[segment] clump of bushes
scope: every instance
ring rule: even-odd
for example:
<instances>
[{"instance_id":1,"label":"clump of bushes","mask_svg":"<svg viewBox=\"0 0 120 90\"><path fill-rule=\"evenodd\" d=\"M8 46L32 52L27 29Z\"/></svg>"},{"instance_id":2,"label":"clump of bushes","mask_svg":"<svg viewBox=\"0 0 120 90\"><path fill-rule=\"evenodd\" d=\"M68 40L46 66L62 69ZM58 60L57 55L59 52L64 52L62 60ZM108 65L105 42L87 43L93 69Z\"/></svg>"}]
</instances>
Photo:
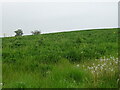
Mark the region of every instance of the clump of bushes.
<instances>
[{"instance_id":1,"label":"clump of bushes","mask_svg":"<svg viewBox=\"0 0 120 90\"><path fill-rule=\"evenodd\" d=\"M17 29L19 30L13 31L17 34L14 36L22 36L23 35L23 31L21 29Z\"/></svg>"},{"instance_id":2,"label":"clump of bushes","mask_svg":"<svg viewBox=\"0 0 120 90\"><path fill-rule=\"evenodd\" d=\"M33 31L31 31L32 35L37 35L41 34L41 31L37 30Z\"/></svg>"}]
</instances>

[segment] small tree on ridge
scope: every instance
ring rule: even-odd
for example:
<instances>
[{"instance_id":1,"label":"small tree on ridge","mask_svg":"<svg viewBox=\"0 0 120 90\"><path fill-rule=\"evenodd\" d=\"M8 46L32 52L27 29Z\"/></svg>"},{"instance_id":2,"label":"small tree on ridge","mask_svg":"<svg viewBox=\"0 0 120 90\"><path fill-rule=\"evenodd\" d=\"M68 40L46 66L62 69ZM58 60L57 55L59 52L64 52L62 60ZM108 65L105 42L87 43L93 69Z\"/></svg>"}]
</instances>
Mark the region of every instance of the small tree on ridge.
<instances>
[{"instance_id":1,"label":"small tree on ridge","mask_svg":"<svg viewBox=\"0 0 120 90\"><path fill-rule=\"evenodd\" d=\"M33 31L31 31L32 35L36 35L41 34L41 31L37 30Z\"/></svg>"},{"instance_id":2,"label":"small tree on ridge","mask_svg":"<svg viewBox=\"0 0 120 90\"><path fill-rule=\"evenodd\" d=\"M23 33L22 29L17 29L19 30L13 31L17 34L14 36L22 36L23 34Z\"/></svg>"}]
</instances>

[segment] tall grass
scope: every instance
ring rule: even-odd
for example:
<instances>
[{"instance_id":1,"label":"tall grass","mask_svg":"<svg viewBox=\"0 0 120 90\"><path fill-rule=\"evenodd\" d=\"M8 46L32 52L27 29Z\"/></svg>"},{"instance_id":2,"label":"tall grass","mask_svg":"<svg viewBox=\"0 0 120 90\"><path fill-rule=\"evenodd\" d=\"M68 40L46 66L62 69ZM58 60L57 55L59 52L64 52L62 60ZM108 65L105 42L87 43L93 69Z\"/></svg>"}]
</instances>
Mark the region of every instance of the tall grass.
<instances>
[{"instance_id":1,"label":"tall grass","mask_svg":"<svg viewBox=\"0 0 120 90\"><path fill-rule=\"evenodd\" d=\"M102 30L79 31L71 32L67 32L48 34L36 35L17 37L11 37L3 38L2 48L3 76L3 81L4 85L3 88L92 88L96 87L105 88L117 88L118 78L117 61L116 61L118 57L118 29L104 29ZM106 70L104 67L102 71L101 71L99 66L98 65L104 65L105 61L106 65ZM93 70L88 68L96 67L97 66L97 71L93 72ZM104 62L102 62L99 60L103 60L104 58ZM109 65L111 61L112 65ZM112 71L110 71L111 68ZM115 58L110 58L113 57Z\"/></svg>"}]
</instances>

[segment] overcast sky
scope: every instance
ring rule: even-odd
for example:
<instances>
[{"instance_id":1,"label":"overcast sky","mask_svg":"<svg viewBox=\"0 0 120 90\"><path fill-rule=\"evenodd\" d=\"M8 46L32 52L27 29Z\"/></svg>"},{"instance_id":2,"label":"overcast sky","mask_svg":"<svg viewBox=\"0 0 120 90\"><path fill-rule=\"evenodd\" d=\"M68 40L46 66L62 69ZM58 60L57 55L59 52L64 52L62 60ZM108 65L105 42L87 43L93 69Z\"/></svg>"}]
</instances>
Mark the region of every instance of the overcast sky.
<instances>
[{"instance_id":1,"label":"overcast sky","mask_svg":"<svg viewBox=\"0 0 120 90\"><path fill-rule=\"evenodd\" d=\"M14 31L19 28L21 28L24 32L24 34L31 34L30 32L33 30L41 30L42 33L47 33L63 31L70 30L75 30L91 28L101 28L114 27L118 27L118 3L116 2L29 2L19 3L16 2L12 3L6 3L2 4L2 34L6 32L6 36L10 36L14 35Z\"/></svg>"}]
</instances>

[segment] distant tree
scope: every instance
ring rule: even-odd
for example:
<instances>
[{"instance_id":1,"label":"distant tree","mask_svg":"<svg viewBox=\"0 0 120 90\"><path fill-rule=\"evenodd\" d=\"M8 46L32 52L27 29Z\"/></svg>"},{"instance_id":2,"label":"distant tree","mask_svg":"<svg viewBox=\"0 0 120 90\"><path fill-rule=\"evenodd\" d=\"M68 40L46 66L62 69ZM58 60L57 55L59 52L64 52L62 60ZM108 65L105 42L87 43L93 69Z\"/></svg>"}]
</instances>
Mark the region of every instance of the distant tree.
<instances>
[{"instance_id":1,"label":"distant tree","mask_svg":"<svg viewBox=\"0 0 120 90\"><path fill-rule=\"evenodd\" d=\"M14 36L22 36L23 34L23 33L22 29L17 29L19 30L13 31L17 34Z\"/></svg>"},{"instance_id":2,"label":"distant tree","mask_svg":"<svg viewBox=\"0 0 120 90\"><path fill-rule=\"evenodd\" d=\"M41 31L37 30L33 31L31 31L32 35L36 35L41 34Z\"/></svg>"}]
</instances>

